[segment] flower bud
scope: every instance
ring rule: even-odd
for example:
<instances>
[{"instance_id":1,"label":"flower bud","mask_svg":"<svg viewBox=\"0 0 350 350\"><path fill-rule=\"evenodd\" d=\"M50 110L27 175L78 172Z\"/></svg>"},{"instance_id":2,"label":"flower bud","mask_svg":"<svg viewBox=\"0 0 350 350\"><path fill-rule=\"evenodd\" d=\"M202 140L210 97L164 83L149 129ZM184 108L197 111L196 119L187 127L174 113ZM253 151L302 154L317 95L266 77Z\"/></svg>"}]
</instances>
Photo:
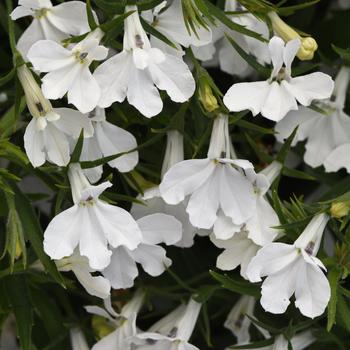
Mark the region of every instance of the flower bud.
<instances>
[{"instance_id":1,"label":"flower bud","mask_svg":"<svg viewBox=\"0 0 350 350\"><path fill-rule=\"evenodd\" d=\"M199 89L199 99L203 106L206 111L211 112L218 108L219 106L216 97L213 95L211 87L206 83L204 83Z\"/></svg>"},{"instance_id":2,"label":"flower bud","mask_svg":"<svg viewBox=\"0 0 350 350\"><path fill-rule=\"evenodd\" d=\"M268 14L271 21L274 32L278 35L286 42L297 38L301 40L301 45L299 50L296 56L301 60L310 60L314 57L314 53L318 47L317 43L314 38L310 37L302 37L292 28L281 19L276 12L271 12Z\"/></svg>"},{"instance_id":3,"label":"flower bud","mask_svg":"<svg viewBox=\"0 0 350 350\"><path fill-rule=\"evenodd\" d=\"M52 112L52 108L51 104L44 96L40 88L34 78L31 72L26 65L21 65L17 70L17 74L23 88L25 94L27 106L32 116L36 118L45 117L48 113Z\"/></svg>"},{"instance_id":4,"label":"flower bud","mask_svg":"<svg viewBox=\"0 0 350 350\"><path fill-rule=\"evenodd\" d=\"M101 316L96 315L92 315L92 328L98 339L101 339L105 337L114 331L116 329L108 322L110 321Z\"/></svg>"},{"instance_id":5,"label":"flower bud","mask_svg":"<svg viewBox=\"0 0 350 350\"><path fill-rule=\"evenodd\" d=\"M331 205L330 213L333 218L339 219L349 214L350 209L349 204L350 203L342 202L333 202Z\"/></svg>"},{"instance_id":6,"label":"flower bud","mask_svg":"<svg viewBox=\"0 0 350 350\"><path fill-rule=\"evenodd\" d=\"M310 255L316 256L320 245L324 230L330 218L326 213L322 213L314 216L311 220L297 240L296 240L294 244L297 248L304 249Z\"/></svg>"}]
</instances>

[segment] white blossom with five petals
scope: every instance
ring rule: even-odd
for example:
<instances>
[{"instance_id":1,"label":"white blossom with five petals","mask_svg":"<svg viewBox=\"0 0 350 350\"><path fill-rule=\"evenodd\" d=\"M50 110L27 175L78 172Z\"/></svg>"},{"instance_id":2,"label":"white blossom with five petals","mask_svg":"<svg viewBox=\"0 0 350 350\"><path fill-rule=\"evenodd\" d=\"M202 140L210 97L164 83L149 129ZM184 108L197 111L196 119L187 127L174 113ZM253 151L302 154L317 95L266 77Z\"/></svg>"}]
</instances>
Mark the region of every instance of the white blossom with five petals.
<instances>
[{"instance_id":1,"label":"white blossom with five petals","mask_svg":"<svg viewBox=\"0 0 350 350\"><path fill-rule=\"evenodd\" d=\"M19 0L18 3L19 6L14 9L10 15L12 20L16 20L23 17L31 16L33 19L31 23L18 40L17 47L21 54L26 58L27 53L31 46L38 41L46 39L59 42L71 36L76 36L84 34L90 31L87 17L86 4L81 1L70 1L53 6L51 0Z\"/></svg>"},{"instance_id":2,"label":"white blossom with five petals","mask_svg":"<svg viewBox=\"0 0 350 350\"><path fill-rule=\"evenodd\" d=\"M80 165L74 163L69 166L68 174L71 186L74 205L70 208L62 212L53 218L47 227L44 233L44 250L51 258L57 260L72 255L75 249L79 247L80 254L88 258L90 267L95 270L100 270L105 268L109 265L112 253L112 248L116 248L120 246L124 246L131 250L135 249L142 242L142 234L136 222L126 210L109 204L99 199L99 197L103 191L112 186L110 182L105 182L96 186L92 186L82 172Z\"/></svg>"},{"instance_id":3,"label":"white blossom with five petals","mask_svg":"<svg viewBox=\"0 0 350 350\"><path fill-rule=\"evenodd\" d=\"M28 52L28 58L33 65L34 69L47 74L42 79L42 89L45 97L49 99L57 99L62 98L67 92L68 101L77 107L81 113L86 113L92 111L96 106L101 96L101 90L96 80L90 71L89 67L93 61L98 61L103 60L107 57L108 49L99 44L104 34L101 30L97 28L86 36L83 40L66 48L55 42L50 40L40 40L33 45Z\"/></svg>"},{"instance_id":4,"label":"white blossom with five petals","mask_svg":"<svg viewBox=\"0 0 350 350\"><path fill-rule=\"evenodd\" d=\"M312 318L319 316L323 313L330 299L330 287L327 279L322 270L326 270L322 262L316 257L321 241L324 229L329 219L327 214L322 213L313 217L313 218L296 241L292 245L278 242L274 242L263 247L252 260L248 267L247 276L251 282L257 282L261 281L261 277L268 276L262 284L261 291L261 304L266 311L276 314L284 313L290 303L291 296L295 293L295 304L303 315Z\"/></svg>"},{"instance_id":5,"label":"white blossom with five petals","mask_svg":"<svg viewBox=\"0 0 350 350\"><path fill-rule=\"evenodd\" d=\"M192 225L199 228L210 229L215 223L218 218L218 213L221 209L225 216L231 218L234 224L241 225L253 215L256 205L253 186L243 172L249 169L253 169L253 165L248 160L234 159L230 158L231 150L231 143L229 138L228 119L227 115L221 115L215 119L207 158L187 160L178 163L171 167L165 175L159 187L162 198L169 204L177 204L184 200L186 196L190 196L186 210L189 215Z\"/></svg>"},{"instance_id":6,"label":"white blossom with five petals","mask_svg":"<svg viewBox=\"0 0 350 350\"><path fill-rule=\"evenodd\" d=\"M329 98L332 92L334 83L330 76L321 72L317 72L297 77L291 77L291 66L296 54L300 47L300 39L295 39L290 41L285 45L283 40L278 37L274 37L270 40L269 47L273 68L270 78L266 81L252 82L246 82L234 84L227 92L224 97L224 103L230 111L240 111L249 109L254 116L260 113L266 118L275 121L279 121L284 118L289 111L298 109L297 101L304 106L309 106L313 100Z\"/></svg>"},{"instance_id":7,"label":"white blossom with five petals","mask_svg":"<svg viewBox=\"0 0 350 350\"><path fill-rule=\"evenodd\" d=\"M123 48L122 52L112 57L98 67L94 73L102 92L98 105L101 107L108 107L114 102L122 102L127 98L128 102L141 112L145 117L152 117L160 113L163 107L163 103L158 90L165 90L173 102L181 103L187 101L193 94L195 90L195 82L191 73L188 67L181 58L166 53L157 48L153 48L141 24L138 12L136 6L126 6L126 12L135 11L125 19L125 27Z\"/></svg>"}]
</instances>

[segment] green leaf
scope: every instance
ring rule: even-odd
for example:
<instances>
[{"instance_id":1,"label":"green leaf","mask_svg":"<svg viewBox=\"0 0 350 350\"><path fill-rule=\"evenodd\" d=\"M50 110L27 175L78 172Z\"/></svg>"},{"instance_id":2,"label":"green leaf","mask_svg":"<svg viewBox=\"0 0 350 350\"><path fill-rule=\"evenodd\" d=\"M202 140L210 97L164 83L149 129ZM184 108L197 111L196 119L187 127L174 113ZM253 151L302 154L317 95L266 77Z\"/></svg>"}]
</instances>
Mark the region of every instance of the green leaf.
<instances>
[{"instance_id":1,"label":"green leaf","mask_svg":"<svg viewBox=\"0 0 350 350\"><path fill-rule=\"evenodd\" d=\"M271 74L271 69L262 65L257 61L255 57L245 52L235 41L231 36L226 33L225 34L225 35L228 40L233 47L242 58L265 79L269 78Z\"/></svg>"},{"instance_id":2,"label":"green leaf","mask_svg":"<svg viewBox=\"0 0 350 350\"><path fill-rule=\"evenodd\" d=\"M91 0L86 0L86 10L88 21L89 26L92 31L98 27L98 23L97 25L95 18L91 5Z\"/></svg>"},{"instance_id":3,"label":"green leaf","mask_svg":"<svg viewBox=\"0 0 350 350\"><path fill-rule=\"evenodd\" d=\"M162 41L173 48L177 50L179 50L179 48L170 40L167 37L157 30L141 17L140 16L141 23L145 31L151 35Z\"/></svg>"},{"instance_id":4,"label":"green leaf","mask_svg":"<svg viewBox=\"0 0 350 350\"><path fill-rule=\"evenodd\" d=\"M331 44L331 45L333 49L340 57L342 59L346 61L350 62L350 50L349 48L345 49L340 48L333 44Z\"/></svg>"},{"instance_id":5,"label":"green leaf","mask_svg":"<svg viewBox=\"0 0 350 350\"><path fill-rule=\"evenodd\" d=\"M275 134L275 132L273 129L265 128L241 119L242 120L237 120L235 124L240 127L246 129L258 132L264 134Z\"/></svg>"},{"instance_id":6,"label":"green leaf","mask_svg":"<svg viewBox=\"0 0 350 350\"><path fill-rule=\"evenodd\" d=\"M16 71L14 67L9 73L4 76L0 78L0 87L4 85L8 82L12 80L14 78Z\"/></svg>"},{"instance_id":7,"label":"green leaf","mask_svg":"<svg viewBox=\"0 0 350 350\"><path fill-rule=\"evenodd\" d=\"M328 274L328 278L331 290L331 297L328 306L327 332L330 332L335 322L336 318L337 301L338 289L338 283L341 275L341 271L335 267L335 268L331 269Z\"/></svg>"},{"instance_id":8,"label":"green leaf","mask_svg":"<svg viewBox=\"0 0 350 350\"><path fill-rule=\"evenodd\" d=\"M350 332L350 310L346 301L343 296L339 292L337 298L338 299L337 306L337 312L340 318L343 322L343 324L347 331Z\"/></svg>"},{"instance_id":9,"label":"green leaf","mask_svg":"<svg viewBox=\"0 0 350 350\"><path fill-rule=\"evenodd\" d=\"M300 179L313 181L317 180L315 177L302 171L301 171L294 169L283 167L282 172L283 175L289 177L296 178Z\"/></svg>"},{"instance_id":10,"label":"green leaf","mask_svg":"<svg viewBox=\"0 0 350 350\"><path fill-rule=\"evenodd\" d=\"M221 288L217 285L202 285L197 291L196 293L192 295L193 299L200 303L205 303L215 292L216 291Z\"/></svg>"},{"instance_id":11,"label":"green leaf","mask_svg":"<svg viewBox=\"0 0 350 350\"><path fill-rule=\"evenodd\" d=\"M263 42L268 42L262 35L258 33L248 29L244 26L232 21L225 13L225 12L207 0L202 0L198 2L201 3L205 6L200 6L200 10L208 17L215 17L219 21L232 30L251 37Z\"/></svg>"},{"instance_id":12,"label":"green leaf","mask_svg":"<svg viewBox=\"0 0 350 350\"><path fill-rule=\"evenodd\" d=\"M295 5L291 6L281 7L277 8L277 12L282 15L286 16L294 13L295 11L304 9L308 7L312 6L321 1L319 0L313 0L311 1L302 3L302 4Z\"/></svg>"},{"instance_id":13,"label":"green leaf","mask_svg":"<svg viewBox=\"0 0 350 350\"><path fill-rule=\"evenodd\" d=\"M93 0L93 1L98 7L107 12L109 12L113 14L120 14L124 12L126 4L126 1L124 0L115 1L99 0Z\"/></svg>"},{"instance_id":14,"label":"green leaf","mask_svg":"<svg viewBox=\"0 0 350 350\"><path fill-rule=\"evenodd\" d=\"M164 0L145 0L141 1L138 1L137 6L140 12L142 11L151 10L155 8L157 6L161 4Z\"/></svg>"},{"instance_id":15,"label":"green leaf","mask_svg":"<svg viewBox=\"0 0 350 350\"><path fill-rule=\"evenodd\" d=\"M28 199L19 189L13 182L11 186L15 195L15 199L16 209L18 213L25 231L25 235L31 244L37 256L42 263L46 270L58 283L64 287L64 281L61 275L57 270L55 263L46 255L43 249L43 234L42 230L35 213Z\"/></svg>"},{"instance_id":16,"label":"green leaf","mask_svg":"<svg viewBox=\"0 0 350 350\"><path fill-rule=\"evenodd\" d=\"M103 32L108 33L108 32L113 30L113 31L122 27L124 23L124 20L133 13L136 11L131 11L124 13L117 17L112 19L111 21L104 23L100 25L100 28Z\"/></svg>"},{"instance_id":17,"label":"green leaf","mask_svg":"<svg viewBox=\"0 0 350 350\"><path fill-rule=\"evenodd\" d=\"M291 147L293 141L297 132L298 128L298 126L297 126L290 135L284 143L277 155L276 160L282 164L284 164L286 157Z\"/></svg>"},{"instance_id":18,"label":"green leaf","mask_svg":"<svg viewBox=\"0 0 350 350\"><path fill-rule=\"evenodd\" d=\"M21 348L23 350L32 350L32 342L31 337L33 321L33 317L31 304L30 295L28 284L25 275L12 275L14 276L9 276L4 279L3 282L6 286L5 290L7 298L12 308L15 315L16 321L17 331L19 336Z\"/></svg>"},{"instance_id":19,"label":"green leaf","mask_svg":"<svg viewBox=\"0 0 350 350\"><path fill-rule=\"evenodd\" d=\"M249 295L253 296L257 298L260 296L260 290L259 286L253 284L242 280L240 281L233 280L233 279L229 277L225 274L223 275L213 271L209 271L210 275L216 280L222 284L220 285L224 288L239 294L245 295Z\"/></svg>"},{"instance_id":20,"label":"green leaf","mask_svg":"<svg viewBox=\"0 0 350 350\"><path fill-rule=\"evenodd\" d=\"M70 163L75 163L79 162L81 154L83 148L84 138L84 129L82 129L71 156Z\"/></svg>"}]
</instances>

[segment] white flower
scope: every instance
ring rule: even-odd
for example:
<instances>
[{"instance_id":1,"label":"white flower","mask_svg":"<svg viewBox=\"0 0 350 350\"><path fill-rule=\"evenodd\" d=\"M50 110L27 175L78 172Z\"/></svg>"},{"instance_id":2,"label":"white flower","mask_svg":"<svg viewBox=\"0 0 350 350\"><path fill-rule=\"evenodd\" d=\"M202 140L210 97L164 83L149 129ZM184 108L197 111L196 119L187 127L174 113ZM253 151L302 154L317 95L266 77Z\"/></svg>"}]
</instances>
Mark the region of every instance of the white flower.
<instances>
[{"instance_id":1,"label":"white flower","mask_svg":"<svg viewBox=\"0 0 350 350\"><path fill-rule=\"evenodd\" d=\"M186 160L176 164L165 174L159 188L162 198L169 204L177 204L184 200L186 196L190 196L186 211L189 215L192 225L201 228L210 229L215 223L219 209L236 224L241 225L254 213L256 202L254 194L253 186L245 176L243 171L254 168L252 164L246 160L235 159L235 160L230 159L230 143L227 116L220 115L214 122L210 145L208 152L208 158L202 159L198 159Z\"/></svg>"},{"instance_id":2,"label":"white flower","mask_svg":"<svg viewBox=\"0 0 350 350\"><path fill-rule=\"evenodd\" d=\"M129 132L107 121L106 118L104 109L97 107L94 111L89 113L89 119L92 123L94 130L94 136L89 138L84 139L83 147L80 159L82 161L93 161L105 157L132 150L137 147L137 143L135 137ZM135 152L129 153L108 162L109 166L117 169L121 172L129 172L138 164L138 153L136 150ZM102 165L97 167L83 170L90 182L94 183L99 180L103 171Z\"/></svg>"},{"instance_id":3,"label":"white flower","mask_svg":"<svg viewBox=\"0 0 350 350\"><path fill-rule=\"evenodd\" d=\"M88 312L106 318L109 322L112 325L116 328L113 332L104 337L93 346L91 350L132 350L128 340L137 333L136 321L137 315L143 303L144 295L141 291L137 291L132 299L126 304L123 307L119 315L112 309L110 298L105 300L105 306L106 310L96 306L87 306L85 307Z\"/></svg>"},{"instance_id":4,"label":"white flower","mask_svg":"<svg viewBox=\"0 0 350 350\"><path fill-rule=\"evenodd\" d=\"M183 304L152 326L147 332L139 333L130 340L136 350L149 350L153 349L162 350L200 350L188 342L196 324L200 310L201 304L191 299L187 305Z\"/></svg>"},{"instance_id":5,"label":"white flower","mask_svg":"<svg viewBox=\"0 0 350 350\"><path fill-rule=\"evenodd\" d=\"M45 97L49 99L57 99L62 98L68 91L68 102L73 104L83 113L89 112L95 108L101 96L101 90L95 79L89 69L90 64L96 60L100 61L107 57L108 49L98 44L104 34L100 29L96 29L87 36L81 41L66 48L55 42L50 40L41 40L35 43L30 49L27 56L36 70L47 73L42 80L42 89Z\"/></svg>"},{"instance_id":6,"label":"white flower","mask_svg":"<svg viewBox=\"0 0 350 350\"><path fill-rule=\"evenodd\" d=\"M86 136L91 137L93 133L93 129L89 119L74 110L66 108L53 108L50 102L44 97L31 72L24 64L17 71L18 77L21 83L25 93L27 105L30 112L33 117L26 129L24 135L24 145L28 158L34 167L38 167L44 164L46 160L51 162L60 166L66 166L69 162L70 158L69 137L77 138L83 128Z\"/></svg>"},{"instance_id":7,"label":"white flower","mask_svg":"<svg viewBox=\"0 0 350 350\"><path fill-rule=\"evenodd\" d=\"M86 4L81 1L70 1L53 6L50 0L18 0L19 6L14 9L11 14L12 21L27 16L32 16L33 20L29 26L24 32L18 41L17 48L25 58L28 51L33 44L40 40L46 39L58 42L71 36L77 36L87 33L90 29L88 23L86 11Z\"/></svg>"},{"instance_id":8,"label":"white flower","mask_svg":"<svg viewBox=\"0 0 350 350\"><path fill-rule=\"evenodd\" d=\"M293 245L275 242L267 245L262 248L252 260L247 271L247 276L251 282L259 282L263 276L267 276L263 283L261 288L262 292L261 304L266 311L277 314L284 313L289 305L291 296L295 293L295 304L303 315L312 318L319 316L324 312L330 298L330 288L329 283L322 270L325 268L321 261L315 257L319 248L323 231L329 219L326 214L318 214L313 218Z\"/></svg>"},{"instance_id":9,"label":"white flower","mask_svg":"<svg viewBox=\"0 0 350 350\"><path fill-rule=\"evenodd\" d=\"M128 102L136 108L146 117L151 117L160 113L163 107L163 103L158 90L165 90L173 102L185 102L192 96L195 90L195 82L191 73L187 65L179 58L163 52L157 48L152 48L148 38L140 22L136 6L127 6L125 11L136 11L125 19L125 29L124 36L123 51L109 59L98 67L93 74L101 88L102 92L98 105L101 107L108 107L115 101L122 102L127 98Z\"/></svg>"},{"instance_id":10,"label":"white flower","mask_svg":"<svg viewBox=\"0 0 350 350\"><path fill-rule=\"evenodd\" d=\"M77 328L74 328L70 330L70 338L71 342L72 350L89 350L89 346L88 345L85 337L81 329Z\"/></svg>"},{"instance_id":11,"label":"white flower","mask_svg":"<svg viewBox=\"0 0 350 350\"><path fill-rule=\"evenodd\" d=\"M256 302L254 297L245 295L239 298L239 299L231 310L224 324L225 328L229 330L236 336L238 344L243 345L249 343L250 339L249 328L251 324L251 320L246 315L253 316L253 312L255 307Z\"/></svg>"},{"instance_id":12,"label":"white flower","mask_svg":"<svg viewBox=\"0 0 350 350\"><path fill-rule=\"evenodd\" d=\"M71 271L74 273L78 280L83 286L89 294L99 297L103 299L107 298L110 294L111 285L108 280L101 276L92 275L92 272L96 272L95 270L90 268L88 259L84 256L81 256L78 249L75 249L73 254L71 256L55 261L57 267L59 271L65 271L63 272Z\"/></svg>"},{"instance_id":13,"label":"white flower","mask_svg":"<svg viewBox=\"0 0 350 350\"><path fill-rule=\"evenodd\" d=\"M151 43L155 45L159 48L174 55L181 56L185 54L181 47L200 47L209 44L212 40L212 34L211 30L198 25L195 23L196 34L192 31L189 33L185 23L183 9L181 0L175 0L169 3L170 5L165 1L153 10L153 13L146 13L145 16L158 31L164 35L175 44L177 44L177 49L171 47L160 40L152 36L151 39Z\"/></svg>"},{"instance_id":14,"label":"white flower","mask_svg":"<svg viewBox=\"0 0 350 350\"><path fill-rule=\"evenodd\" d=\"M148 274L152 276L158 276L163 273L165 269L171 265L171 260L167 258L165 249L157 244L164 243L167 245L172 245L180 240L182 232L182 225L178 220L171 216L159 213L140 218L137 222L142 234L142 241L136 248L132 250L124 246L121 246L113 250L110 264L102 272L105 277L109 280L114 289L129 288L133 286L134 280L138 275L137 263L139 263Z\"/></svg>"},{"instance_id":15,"label":"white flower","mask_svg":"<svg viewBox=\"0 0 350 350\"><path fill-rule=\"evenodd\" d=\"M224 103L230 111L240 111L248 109L252 112L254 116L260 113L266 118L275 121L281 120L289 111L298 109L297 101L304 106L309 106L314 99L322 99L330 97L334 85L330 76L320 72L313 73L293 78L291 75L291 64L300 46L300 39L295 39L290 41L285 45L282 39L274 37L270 40L269 47L273 68L270 78L265 81L242 83L235 84L229 89L224 97Z\"/></svg>"},{"instance_id":16,"label":"white flower","mask_svg":"<svg viewBox=\"0 0 350 350\"><path fill-rule=\"evenodd\" d=\"M132 215L137 219L150 214L159 213L163 213L174 216L177 219L182 223L182 236L180 240L173 245L183 247L191 247L194 243L194 237L198 229L193 226L189 221L189 217L186 211L187 200L176 205L168 205L160 196L158 185L149 189L144 192L144 196L139 198L143 200L145 204L133 203L131 210ZM184 160L183 138L182 134L175 130L167 131L167 143L161 172L162 176L174 165Z\"/></svg>"},{"instance_id":17,"label":"white flower","mask_svg":"<svg viewBox=\"0 0 350 350\"><path fill-rule=\"evenodd\" d=\"M230 239L217 239L213 233L210 237L211 241L219 248L223 248L225 250L217 257L216 265L219 269L224 270L232 270L239 266L240 266L240 273L243 278L247 279L247 269L249 264L253 258L257 253L261 247L248 238L248 234L243 228L240 232L234 231Z\"/></svg>"},{"instance_id":18,"label":"white flower","mask_svg":"<svg viewBox=\"0 0 350 350\"><path fill-rule=\"evenodd\" d=\"M348 83L350 76L350 69L344 66L340 70L335 80L334 91L330 100L317 102L317 106L325 112L323 113L303 107L296 111L290 111L283 120L276 124L277 140L281 142L291 134L295 127L299 125L294 141L294 145L299 141L307 140L305 147L304 161L312 167L317 167L324 164L327 171L338 170L343 165L347 164L346 149L345 145L350 143L350 117L344 113L344 107Z\"/></svg>"},{"instance_id":19,"label":"white flower","mask_svg":"<svg viewBox=\"0 0 350 350\"><path fill-rule=\"evenodd\" d=\"M136 222L126 210L109 204L103 201L98 198L105 189L113 185L108 181L96 186L91 185L83 174L79 164L71 164L69 168L68 174L71 186L74 205L68 209L55 216L46 229L44 233L44 250L51 258L57 260L71 255L76 247L79 247L80 254L87 257L91 268L97 270L105 268L109 264L112 253L111 248L116 248L120 246L125 246L132 250L136 248L141 241L142 237L140 230Z\"/></svg>"}]
</instances>

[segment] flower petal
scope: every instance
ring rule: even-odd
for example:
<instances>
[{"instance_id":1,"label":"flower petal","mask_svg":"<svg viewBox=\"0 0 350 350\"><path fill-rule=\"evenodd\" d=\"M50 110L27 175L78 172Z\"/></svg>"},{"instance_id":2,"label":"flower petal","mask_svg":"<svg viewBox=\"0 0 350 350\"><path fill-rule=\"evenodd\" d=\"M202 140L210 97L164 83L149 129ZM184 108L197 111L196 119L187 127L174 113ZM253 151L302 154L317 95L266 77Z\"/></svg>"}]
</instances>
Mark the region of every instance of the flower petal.
<instances>
[{"instance_id":1,"label":"flower petal","mask_svg":"<svg viewBox=\"0 0 350 350\"><path fill-rule=\"evenodd\" d=\"M144 70L137 69L135 66L131 66L129 71L128 84L127 96L128 102L141 112L145 117L149 118L154 116L160 113L163 107L163 103L161 98L157 89L154 85L153 80L148 68Z\"/></svg>"},{"instance_id":2,"label":"flower petal","mask_svg":"<svg viewBox=\"0 0 350 350\"><path fill-rule=\"evenodd\" d=\"M166 253L165 249L159 246L155 245L150 245L141 243L134 251L130 251L130 255L139 263L141 264L143 268L149 275L154 276L158 276L164 272L166 268L171 265L171 260L166 257Z\"/></svg>"},{"instance_id":3,"label":"flower petal","mask_svg":"<svg viewBox=\"0 0 350 350\"><path fill-rule=\"evenodd\" d=\"M294 293L299 276L300 266L305 263L300 259L295 263L277 273L268 276L264 281L262 285L261 292L262 296L260 301L263 308L267 311L276 314L280 314L285 312L290 302L289 300Z\"/></svg>"},{"instance_id":4,"label":"flower petal","mask_svg":"<svg viewBox=\"0 0 350 350\"><path fill-rule=\"evenodd\" d=\"M71 66L75 61L74 57L70 51L59 44L53 41L49 40L38 40L29 50L27 55L29 59L33 65L34 69L41 72L49 72L55 70L60 69Z\"/></svg>"},{"instance_id":5,"label":"flower petal","mask_svg":"<svg viewBox=\"0 0 350 350\"><path fill-rule=\"evenodd\" d=\"M44 140L43 133L44 131L37 129L36 123L36 119L34 117L29 123L25 131L24 136L24 146L28 157L31 163L34 167L38 167L44 164L46 158Z\"/></svg>"},{"instance_id":6,"label":"flower petal","mask_svg":"<svg viewBox=\"0 0 350 350\"><path fill-rule=\"evenodd\" d=\"M94 208L102 230L108 242L112 247L116 248L121 245L126 247L131 250L135 249L142 240L142 234L136 222L132 217L129 212L123 209L106 203L98 199Z\"/></svg>"},{"instance_id":7,"label":"flower petal","mask_svg":"<svg viewBox=\"0 0 350 350\"><path fill-rule=\"evenodd\" d=\"M309 106L313 100L318 99L325 99L330 97L332 93L334 85L332 78L328 75L321 72L316 72L309 74L293 78L289 82L283 81L282 83L289 92L297 99L299 103L305 106Z\"/></svg>"},{"instance_id":8,"label":"flower petal","mask_svg":"<svg viewBox=\"0 0 350 350\"><path fill-rule=\"evenodd\" d=\"M218 165L221 167L220 172L220 206L225 215L231 218L234 224L239 225L243 224L247 219L251 217L255 209L256 203L256 199L252 185L246 177L241 173L228 164L224 165Z\"/></svg>"},{"instance_id":9,"label":"flower petal","mask_svg":"<svg viewBox=\"0 0 350 350\"><path fill-rule=\"evenodd\" d=\"M276 76L282 67L283 65L283 56L285 48L285 44L283 40L280 38L276 36L274 36L270 41L268 45L271 58L273 66L273 71L271 75L272 76Z\"/></svg>"},{"instance_id":10,"label":"flower petal","mask_svg":"<svg viewBox=\"0 0 350 350\"><path fill-rule=\"evenodd\" d=\"M142 243L152 245L161 243L165 243L167 245L173 245L181 239L182 233L182 223L173 216L160 213L157 213L140 218L137 223L142 233L143 238Z\"/></svg>"},{"instance_id":11,"label":"flower petal","mask_svg":"<svg viewBox=\"0 0 350 350\"><path fill-rule=\"evenodd\" d=\"M295 304L297 308L299 308L301 313L305 316L312 318L322 315L330 299L330 288L328 280L320 268L312 264L303 263L298 275L295 296L296 299Z\"/></svg>"},{"instance_id":12,"label":"flower petal","mask_svg":"<svg viewBox=\"0 0 350 350\"><path fill-rule=\"evenodd\" d=\"M113 251L110 264L103 271L103 275L109 280L111 284L114 289L129 288L133 286L135 278L138 276L138 270L136 264L134 260L127 249L123 247L119 247Z\"/></svg>"},{"instance_id":13,"label":"flower petal","mask_svg":"<svg viewBox=\"0 0 350 350\"><path fill-rule=\"evenodd\" d=\"M289 91L286 87L285 81L282 81L280 84L275 81L270 84L270 89L265 101L264 105L262 106L261 113L264 117L273 121L279 121L286 116L287 113L291 110L297 110L298 108L296 101L293 95Z\"/></svg>"},{"instance_id":14,"label":"flower petal","mask_svg":"<svg viewBox=\"0 0 350 350\"><path fill-rule=\"evenodd\" d=\"M47 227L44 233L44 250L51 258L56 260L72 255L74 250L79 243L82 221L83 217L82 213L77 205L76 205L62 212L54 217Z\"/></svg>"},{"instance_id":15,"label":"flower petal","mask_svg":"<svg viewBox=\"0 0 350 350\"><path fill-rule=\"evenodd\" d=\"M275 274L281 271L291 264L294 264L297 259L299 255L298 250L292 245L276 242L278 243L271 243L263 247L252 260L248 268L247 274L250 281L253 282L257 282L261 281L261 277Z\"/></svg>"},{"instance_id":16,"label":"flower petal","mask_svg":"<svg viewBox=\"0 0 350 350\"><path fill-rule=\"evenodd\" d=\"M135 138L132 134L125 130L119 127L108 122L101 122L97 123L95 129L97 141L102 152L104 157L124 152L129 151L137 147L137 143ZM138 152L131 152L107 163L112 167L116 167L120 172L129 172L137 165L138 161Z\"/></svg>"},{"instance_id":17,"label":"flower petal","mask_svg":"<svg viewBox=\"0 0 350 350\"><path fill-rule=\"evenodd\" d=\"M32 8L24 6L18 6L11 12L10 16L13 21L14 21L20 18L28 16L34 16L35 13Z\"/></svg>"},{"instance_id":18,"label":"flower petal","mask_svg":"<svg viewBox=\"0 0 350 350\"><path fill-rule=\"evenodd\" d=\"M283 59L286 69L288 73L291 72L291 66L294 59L301 45L301 43L300 39L296 38L296 39L291 40L286 43L283 53Z\"/></svg>"},{"instance_id":19,"label":"flower petal","mask_svg":"<svg viewBox=\"0 0 350 350\"><path fill-rule=\"evenodd\" d=\"M101 107L108 107L114 102L123 102L126 96L129 78L129 73L131 68L132 62L132 55L128 52L124 51L109 59L97 67L93 74L101 89L101 95L98 104Z\"/></svg>"},{"instance_id":20,"label":"flower petal","mask_svg":"<svg viewBox=\"0 0 350 350\"><path fill-rule=\"evenodd\" d=\"M81 1L68 1L70 2L60 4L54 7L47 13L47 17L52 24L63 32L71 35L76 36L81 35L90 31L87 16L86 5Z\"/></svg>"},{"instance_id":21,"label":"flower petal","mask_svg":"<svg viewBox=\"0 0 350 350\"><path fill-rule=\"evenodd\" d=\"M231 111L236 111L234 112L242 111L247 109L251 111L254 116L260 113L269 92L270 86L267 81L259 81L261 82L256 82L238 83L233 85L226 93L223 100L227 108Z\"/></svg>"},{"instance_id":22,"label":"flower petal","mask_svg":"<svg viewBox=\"0 0 350 350\"><path fill-rule=\"evenodd\" d=\"M226 216L225 215L222 211L219 211L217 219L214 224L213 231L214 234L217 239L223 240L230 239L235 233L240 232L241 227L242 226L233 224L232 219Z\"/></svg>"},{"instance_id":23,"label":"flower petal","mask_svg":"<svg viewBox=\"0 0 350 350\"><path fill-rule=\"evenodd\" d=\"M33 44L45 38L42 28L41 29L40 23L37 19L33 19L33 21L32 22L22 34L17 43L17 48L24 58L27 59L27 54L30 48L31 48Z\"/></svg>"},{"instance_id":24,"label":"flower petal","mask_svg":"<svg viewBox=\"0 0 350 350\"><path fill-rule=\"evenodd\" d=\"M82 113L86 113L92 111L96 107L98 102L100 98L101 92L100 88L97 82L91 73L87 65L83 65L83 66L79 73L74 80L68 91L68 102L76 106Z\"/></svg>"},{"instance_id":25,"label":"flower petal","mask_svg":"<svg viewBox=\"0 0 350 350\"><path fill-rule=\"evenodd\" d=\"M111 286L109 281L105 278L101 276L94 276L89 272L88 268L84 269L80 266L73 267L73 271L79 281L90 295L96 296L103 299L107 298L110 294Z\"/></svg>"},{"instance_id":26,"label":"flower petal","mask_svg":"<svg viewBox=\"0 0 350 350\"><path fill-rule=\"evenodd\" d=\"M162 198L169 204L177 204L184 200L185 196L195 191L206 182L209 177L211 176L215 169L216 165L211 159L194 159L192 160L187 160L177 163L166 172L159 187Z\"/></svg>"},{"instance_id":27,"label":"flower petal","mask_svg":"<svg viewBox=\"0 0 350 350\"><path fill-rule=\"evenodd\" d=\"M191 72L186 64L182 59L171 55L165 54L166 58L163 62L156 64L150 64L149 69L151 75L154 83L160 90L165 90L173 102L184 102L188 100L193 94L195 90L195 82Z\"/></svg>"},{"instance_id":28,"label":"flower petal","mask_svg":"<svg viewBox=\"0 0 350 350\"><path fill-rule=\"evenodd\" d=\"M348 143L340 146L333 150L328 156L324 162L324 165L327 172L335 172L341 169L341 168L345 168L349 174L350 172L350 161L349 157L350 151L350 143Z\"/></svg>"}]
</instances>

